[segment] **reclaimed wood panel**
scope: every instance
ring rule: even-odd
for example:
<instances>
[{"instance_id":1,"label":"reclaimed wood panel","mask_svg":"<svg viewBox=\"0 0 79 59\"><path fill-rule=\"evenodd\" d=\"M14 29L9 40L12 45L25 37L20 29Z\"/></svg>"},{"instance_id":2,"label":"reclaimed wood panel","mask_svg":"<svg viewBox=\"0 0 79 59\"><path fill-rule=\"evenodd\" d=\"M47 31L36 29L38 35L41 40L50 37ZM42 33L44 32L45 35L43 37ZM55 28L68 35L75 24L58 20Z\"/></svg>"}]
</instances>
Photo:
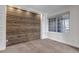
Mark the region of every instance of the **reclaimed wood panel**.
<instances>
[{"instance_id":1,"label":"reclaimed wood panel","mask_svg":"<svg viewBox=\"0 0 79 59\"><path fill-rule=\"evenodd\" d=\"M11 11L9 6L8 8L7 6L7 24L6 29L7 27L6 31L7 33L6 32L7 36L8 43L7 41L7 46L10 45L16 44L22 42L24 42L32 40L40 39L40 16L37 14L31 12L23 11L19 11L21 12L17 11L18 9L17 8L13 8Z\"/></svg>"}]
</instances>

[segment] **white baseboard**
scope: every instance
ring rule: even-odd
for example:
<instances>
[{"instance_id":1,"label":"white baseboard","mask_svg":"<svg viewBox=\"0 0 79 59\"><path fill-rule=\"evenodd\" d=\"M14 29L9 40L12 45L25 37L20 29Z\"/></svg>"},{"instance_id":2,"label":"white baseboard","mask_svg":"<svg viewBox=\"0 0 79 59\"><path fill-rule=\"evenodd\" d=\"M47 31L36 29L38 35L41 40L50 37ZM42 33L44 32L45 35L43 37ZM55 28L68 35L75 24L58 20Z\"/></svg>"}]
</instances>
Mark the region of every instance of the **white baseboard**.
<instances>
[{"instance_id":1,"label":"white baseboard","mask_svg":"<svg viewBox=\"0 0 79 59\"><path fill-rule=\"evenodd\" d=\"M79 48L79 44L78 46L69 42L66 42L62 40L60 40L48 38L49 39L56 41L69 45L74 47Z\"/></svg>"}]
</instances>

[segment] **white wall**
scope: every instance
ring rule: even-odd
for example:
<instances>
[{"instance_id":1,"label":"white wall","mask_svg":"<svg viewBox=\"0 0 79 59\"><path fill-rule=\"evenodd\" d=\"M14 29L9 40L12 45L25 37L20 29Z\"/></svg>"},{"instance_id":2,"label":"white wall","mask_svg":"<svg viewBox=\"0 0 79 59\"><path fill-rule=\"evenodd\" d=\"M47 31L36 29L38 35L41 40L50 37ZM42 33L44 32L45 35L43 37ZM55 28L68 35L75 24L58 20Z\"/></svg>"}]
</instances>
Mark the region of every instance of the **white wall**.
<instances>
[{"instance_id":1,"label":"white wall","mask_svg":"<svg viewBox=\"0 0 79 59\"><path fill-rule=\"evenodd\" d=\"M41 16L41 39L43 39L47 38L48 27L48 23L47 14L46 13L42 13Z\"/></svg>"},{"instance_id":2,"label":"white wall","mask_svg":"<svg viewBox=\"0 0 79 59\"><path fill-rule=\"evenodd\" d=\"M76 47L79 47L79 6L70 6L66 8L65 8L60 11L56 12L52 14L51 15L51 16L62 13L68 11L70 11L70 31L65 33L60 33L52 32L48 32L47 36L49 37L47 38L51 38L50 39L58 41L64 43L69 44Z\"/></svg>"},{"instance_id":3,"label":"white wall","mask_svg":"<svg viewBox=\"0 0 79 59\"><path fill-rule=\"evenodd\" d=\"M5 11L5 6L1 5L0 6L0 50L4 50L6 47L6 18L5 20L6 16L5 13L6 9Z\"/></svg>"}]
</instances>

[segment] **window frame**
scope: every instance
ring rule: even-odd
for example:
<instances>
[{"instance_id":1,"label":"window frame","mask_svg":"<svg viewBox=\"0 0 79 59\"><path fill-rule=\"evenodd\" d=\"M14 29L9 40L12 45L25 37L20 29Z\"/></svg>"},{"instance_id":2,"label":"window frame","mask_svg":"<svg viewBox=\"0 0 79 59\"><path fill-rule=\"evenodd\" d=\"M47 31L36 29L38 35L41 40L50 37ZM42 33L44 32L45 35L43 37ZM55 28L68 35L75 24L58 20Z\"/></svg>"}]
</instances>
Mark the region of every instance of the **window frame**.
<instances>
[{"instance_id":1,"label":"window frame","mask_svg":"<svg viewBox=\"0 0 79 59\"><path fill-rule=\"evenodd\" d=\"M56 21L56 25L55 23L56 29L56 31L51 31L50 24L49 23L51 22L48 21L48 31L51 32L56 32L61 33L65 32L69 32L70 30L70 12L69 11L61 14L60 14L48 19L49 21L49 19L52 20L54 19L52 18L57 18L55 19ZM63 23L64 21L63 29L64 30L60 29L60 32L59 32L58 31L58 17L64 18L61 20L64 20ZM68 25L69 23L69 29L67 31L65 24L65 20L64 17L60 17L62 16L66 16L67 17L68 16L67 20L68 18L69 20Z\"/></svg>"}]
</instances>

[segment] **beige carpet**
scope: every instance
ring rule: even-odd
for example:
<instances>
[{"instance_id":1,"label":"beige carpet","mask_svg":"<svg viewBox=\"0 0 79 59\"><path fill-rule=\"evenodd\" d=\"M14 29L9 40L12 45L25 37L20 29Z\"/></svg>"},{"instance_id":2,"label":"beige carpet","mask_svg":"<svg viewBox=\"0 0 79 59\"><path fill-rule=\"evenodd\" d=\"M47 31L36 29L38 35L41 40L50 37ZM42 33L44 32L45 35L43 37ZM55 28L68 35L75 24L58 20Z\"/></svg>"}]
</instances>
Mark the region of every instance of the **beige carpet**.
<instances>
[{"instance_id":1,"label":"beige carpet","mask_svg":"<svg viewBox=\"0 0 79 59\"><path fill-rule=\"evenodd\" d=\"M47 39L43 40L35 40L28 42L17 44L12 46L8 46L5 51L2 51L2 53L76 53L77 52L78 54L79 50L79 49L77 49L67 45L54 41L52 40Z\"/></svg>"}]
</instances>

